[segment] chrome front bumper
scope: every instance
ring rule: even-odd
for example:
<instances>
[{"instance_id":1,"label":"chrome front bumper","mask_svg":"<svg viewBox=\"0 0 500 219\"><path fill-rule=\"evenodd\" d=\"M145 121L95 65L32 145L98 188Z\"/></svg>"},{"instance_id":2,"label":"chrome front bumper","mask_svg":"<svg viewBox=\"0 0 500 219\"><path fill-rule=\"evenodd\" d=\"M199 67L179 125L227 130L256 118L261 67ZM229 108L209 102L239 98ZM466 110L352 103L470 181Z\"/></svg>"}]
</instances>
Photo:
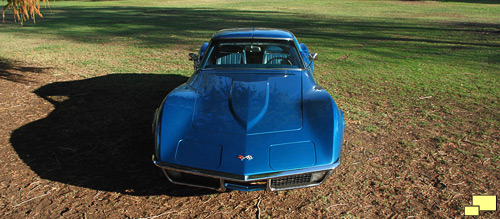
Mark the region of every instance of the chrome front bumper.
<instances>
[{"instance_id":1,"label":"chrome front bumper","mask_svg":"<svg viewBox=\"0 0 500 219\"><path fill-rule=\"evenodd\" d=\"M308 168L293 170L273 172L271 173L251 175L239 175L200 169L173 164L160 162L153 156L153 163L161 169L169 181L176 184L191 186L202 188L210 189L222 192L228 190L252 191L261 190L275 191L302 188L317 186L324 182L335 168L340 164L340 159L330 165L317 166Z\"/></svg>"}]
</instances>

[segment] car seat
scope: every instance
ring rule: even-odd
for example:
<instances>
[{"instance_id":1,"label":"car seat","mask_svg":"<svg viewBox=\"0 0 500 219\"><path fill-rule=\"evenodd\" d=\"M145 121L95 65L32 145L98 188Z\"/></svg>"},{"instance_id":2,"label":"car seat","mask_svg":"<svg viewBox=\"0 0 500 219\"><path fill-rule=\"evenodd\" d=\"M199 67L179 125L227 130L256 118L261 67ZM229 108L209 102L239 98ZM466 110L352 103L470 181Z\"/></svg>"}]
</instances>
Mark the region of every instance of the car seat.
<instances>
[{"instance_id":1,"label":"car seat","mask_svg":"<svg viewBox=\"0 0 500 219\"><path fill-rule=\"evenodd\" d=\"M283 60L288 58L288 53L285 53L281 47L275 46L268 46L264 52L263 57L263 64L282 64L282 62ZM280 58L284 58L285 59L280 59Z\"/></svg>"},{"instance_id":2,"label":"car seat","mask_svg":"<svg viewBox=\"0 0 500 219\"><path fill-rule=\"evenodd\" d=\"M247 64L246 61L246 52L239 47L231 46L222 46L219 52L219 56L216 60L216 64L218 65L225 64Z\"/></svg>"}]
</instances>

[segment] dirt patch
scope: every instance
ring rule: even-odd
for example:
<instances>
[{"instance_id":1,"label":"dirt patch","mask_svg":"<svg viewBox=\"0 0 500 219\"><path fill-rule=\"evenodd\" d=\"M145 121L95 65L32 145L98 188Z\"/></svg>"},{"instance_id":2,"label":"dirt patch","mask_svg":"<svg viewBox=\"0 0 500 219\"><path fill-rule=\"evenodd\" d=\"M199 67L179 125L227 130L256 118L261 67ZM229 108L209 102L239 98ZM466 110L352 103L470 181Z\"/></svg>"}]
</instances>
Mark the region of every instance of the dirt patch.
<instances>
[{"instance_id":1,"label":"dirt patch","mask_svg":"<svg viewBox=\"0 0 500 219\"><path fill-rule=\"evenodd\" d=\"M405 218L410 216L421 217L461 217L464 206L471 204L473 194L497 195L500 179L498 160L482 158L495 155L495 151L475 152L475 142L490 142L491 150L498 150L499 132L485 132L485 127L473 124L450 131L409 126L404 118L410 118L412 112L398 113L392 112L377 132L364 131L359 121L346 120L346 137L342 155L342 163L327 182L319 187L279 192L235 192L220 193L170 184L163 179L151 162L152 137L150 130L152 113L168 92L188 79L184 76L149 74L112 74L85 79L74 76L52 76L49 68L4 62L0 66L0 114L1 172L0 186L2 190L1 214L3 218L58 218L161 218L180 217L184 218L205 217L215 218L284 217L290 218L313 217L332 217ZM459 119L473 121L481 116L469 112L453 114ZM480 212L486 218L500 217L498 212ZM449 133L464 133L464 135L454 135Z\"/></svg>"}]
</instances>

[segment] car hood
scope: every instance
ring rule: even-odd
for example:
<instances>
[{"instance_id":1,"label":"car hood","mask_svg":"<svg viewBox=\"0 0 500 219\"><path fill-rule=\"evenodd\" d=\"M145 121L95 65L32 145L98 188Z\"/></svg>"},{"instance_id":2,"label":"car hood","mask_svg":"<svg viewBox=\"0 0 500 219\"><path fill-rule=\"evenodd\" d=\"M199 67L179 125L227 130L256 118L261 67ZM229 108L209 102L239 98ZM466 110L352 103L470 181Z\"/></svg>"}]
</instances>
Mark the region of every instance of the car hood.
<instances>
[{"instance_id":1,"label":"car hood","mask_svg":"<svg viewBox=\"0 0 500 219\"><path fill-rule=\"evenodd\" d=\"M209 130L213 131L244 134L253 134L279 132L284 131L301 129L302 125L302 101L301 76L299 71L270 71L263 72L239 71L217 72L210 71L199 73L202 78L198 87L195 104L192 124L195 129Z\"/></svg>"}]
</instances>

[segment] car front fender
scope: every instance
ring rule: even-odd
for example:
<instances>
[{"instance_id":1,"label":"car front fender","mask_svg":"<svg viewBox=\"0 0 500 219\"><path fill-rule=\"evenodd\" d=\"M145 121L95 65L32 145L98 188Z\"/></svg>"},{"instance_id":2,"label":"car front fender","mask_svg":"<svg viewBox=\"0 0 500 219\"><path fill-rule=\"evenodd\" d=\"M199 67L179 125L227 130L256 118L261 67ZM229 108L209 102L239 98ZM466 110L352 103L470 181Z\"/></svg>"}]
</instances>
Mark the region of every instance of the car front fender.
<instances>
[{"instance_id":1,"label":"car front fender","mask_svg":"<svg viewBox=\"0 0 500 219\"><path fill-rule=\"evenodd\" d=\"M154 129L155 131L155 156L161 161L167 160L170 157L175 156L175 151L178 143L186 132L191 128L191 123L196 96L196 92L190 88L185 84L175 89L167 96L158 110L155 122L156 126Z\"/></svg>"}]
</instances>

